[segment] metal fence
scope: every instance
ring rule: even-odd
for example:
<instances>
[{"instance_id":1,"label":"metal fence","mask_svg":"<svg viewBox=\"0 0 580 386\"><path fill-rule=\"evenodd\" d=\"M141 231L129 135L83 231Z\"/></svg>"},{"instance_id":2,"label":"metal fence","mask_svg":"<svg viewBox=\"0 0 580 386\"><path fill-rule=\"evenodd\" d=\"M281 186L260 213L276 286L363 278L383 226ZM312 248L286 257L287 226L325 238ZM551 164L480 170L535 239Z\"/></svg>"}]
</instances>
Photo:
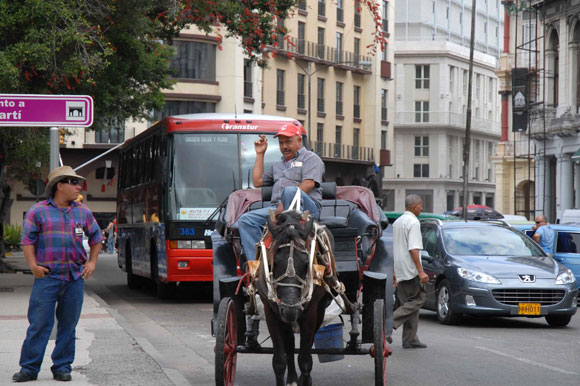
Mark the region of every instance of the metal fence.
<instances>
[{"instance_id":1,"label":"metal fence","mask_svg":"<svg viewBox=\"0 0 580 386\"><path fill-rule=\"evenodd\" d=\"M395 112L395 125L447 125L459 128L466 128L466 114L443 112L436 112L432 111L424 112ZM478 118L472 116L471 123L472 130L498 135L501 134L501 122L486 119ZM416 113L429 113L429 122L416 122Z\"/></svg>"},{"instance_id":2,"label":"metal fence","mask_svg":"<svg viewBox=\"0 0 580 386\"><path fill-rule=\"evenodd\" d=\"M321 157L343 160L347 160L368 161L373 162L375 161L374 154L374 149L370 147L365 147L334 143L312 141L312 149Z\"/></svg>"}]
</instances>

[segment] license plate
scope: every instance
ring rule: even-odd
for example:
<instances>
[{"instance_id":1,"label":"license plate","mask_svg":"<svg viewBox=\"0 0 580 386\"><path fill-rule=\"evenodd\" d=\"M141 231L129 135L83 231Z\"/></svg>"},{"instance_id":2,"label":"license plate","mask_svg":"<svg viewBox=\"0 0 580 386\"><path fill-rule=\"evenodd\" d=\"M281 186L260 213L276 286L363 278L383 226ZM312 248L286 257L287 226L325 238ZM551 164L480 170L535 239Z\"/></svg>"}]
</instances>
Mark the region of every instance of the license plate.
<instances>
[{"instance_id":1,"label":"license plate","mask_svg":"<svg viewBox=\"0 0 580 386\"><path fill-rule=\"evenodd\" d=\"M541 304L537 303L519 303L518 306L518 314L521 315L540 315Z\"/></svg>"}]
</instances>

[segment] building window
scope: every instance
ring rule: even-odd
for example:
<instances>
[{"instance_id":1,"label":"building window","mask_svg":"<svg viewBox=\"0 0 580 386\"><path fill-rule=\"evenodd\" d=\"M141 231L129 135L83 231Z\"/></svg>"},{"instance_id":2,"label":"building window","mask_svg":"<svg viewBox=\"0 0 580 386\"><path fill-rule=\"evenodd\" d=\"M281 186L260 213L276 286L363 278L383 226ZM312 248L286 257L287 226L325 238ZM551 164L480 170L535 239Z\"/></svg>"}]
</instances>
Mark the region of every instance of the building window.
<instances>
[{"instance_id":1,"label":"building window","mask_svg":"<svg viewBox=\"0 0 580 386\"><path fill-rule=\"evenodd\" d=\"M174 72L174 77L184 79L191 79L211 81L216 81L215 71L216 65L216 46L212 44L193 41L188 41L174 40L173 44L176 54L171 62Z\"/></svg>"},{"instance_id":2,"label":"building window","mask_svg":"<svg viewBox=\"0 0 580 386\"><path fill-rule=\"evenodd\" d=\"M285 94L284 90L285 76L285 71L283 70L278 69L277 72L277 88L276 101L277 105L284 106L285 104Z\"/></svg>"},{"instance_id":3,"label":"building window","mask_svg":"<svg viewBox=\"0 0 580 386\"><path fill-rule=\"evenodd\" d=\"M353 97L354 101L354 118L360 118L360 86L354 86L354 93Z\"/></svg>"},{"instance_id":4,"label":"building window","mask_svg":"<svg viewBox=\"0 0 580 386\"><path fill-rule=\"evenodd\" d=\"M337 14L337 21L340 22L344 22L344 13L343 4L343 0L336 0Z\"/></svg>"},{"instance_id":5,"label":"building window","mask_svg":"<svg viewBox=\"0 0 580 386\"><path fill-rule=\"evenodd\" d=\"M476 77L476 98L477 100L481 100L481 78L482 78L480 74L477 74Z\"/></svg>"},{"instance_id":6,"label":"building window","mask_svg":"<svg viewBox=\"0 0 580 386\"><path fill-rule=\"evenodd\" d=\"M325 4L324 0L318 0L318 15L321 16L325 16Z\"/></svg>"},{"instance_id":7,"label":"building window","mask_svg":"<svg viewBox=\"0 0 580 386\"><path fill-rule=\"evenodd\" d=\"M318 41L317 50L318 58L323 59L325 58L325 45L324 47L325 42L324 35L325 37L325 32L324 28L319 27L318 30Z\"/></svg>"},{"instance_id":8,"label":"building window","mask_svg":"<svg viewBox=\"0 0 580 386\"><path fill-rule=\"evenodd\" d=\"M336 126L335 131L335 148L334 155L336 158L340 158L341 156L342 133L342 126Z\"/></svg>"},{"instance_id":9,"label":"building window","mask_svg":"<svg viewBox=\"0 0 580 386\"><path fill-rule=\"evenodd\" d=\"M413 167L413 177L422 177L424 178L429 177L429 164L414 164Z\"/></svg>"},{"instance_id":10,"label":"building window","mask_svg":"<svg viewBox=\"0 0 580 386\"><path fill-rule=\"evenodd\" d=\"M429 122L429 102L427 101L416 101L415 104L415 122Z\"/></svg>"},{"instance_id":11,"label":"building window","mask_svg":"<svg viewBox=\"0 0 580 386\"><path fill-rule=\"evenodd\" d=\"M154 112L154 116L155 120L160 120L168 116L188 114L203 113L211 113L215 112L215 108L216 104L212 102L192 101L176 101L166 100L164 106L163 111L159 112L158 111Z\"/></svg>"},{"instance_id":12,"label":"building window","mask_svg":"<svg viewBox=\"0 0 580 386\"><path fill-rule=\"evenodd\" d=\"M357 66L360 60L360 39L356 38L354 38L354 60Z\"/></svg>"},{"instance_id":13,"label":"building window","mask_svg":"<svg viewBox=\"0 0 580 386\"><path fill-rule=\"evenodd\" d=\"M298 45L297 49L299 54L304 54L305 52L305 23L303 22L298 22Z\"/></svg>"},{"instance_id":14,"label":"building window","mask_svg":"<svg viewBox=\"0 0 580 386\"><path fill-rule=\"evenodd\" d=\"M324 137L323 132L324 134L324 127L323 123L317 123L317 136L316 151L318 154L322 154L323 150Z\"/></svg>"},{"instance_id":15,"label":"building window","mask_svg":"<svg viewBox=\"0 0 580 386\"><path fill-rule=\"evenodd\" d=\"M325 103L324 92L325 80L322 78L318 78L317 81L317 111L320 112L324 112L325 110Z\"/></svg>"},{"instance_id":16,"label":"building window","mask_svg":"<svg viewBox=\"0 0 580 386\"><path fill-rule=\"evenodd\" d=\"M358 128L354 128L353 131L353 141L352 158L355 159L359 159L360 133L360 129Z\"/></svg>"},{"instance_id":17,"label":"building window","mask_svg":"<svg viewBox=\"0 0 580 386\"><path fill-rule=\"evenodd\" d=\"M420 157L428 157L429 155L429 136L415 136L415 138L414 155Z\"/></svg>"},{"instance_id":18,"label":"building window","mask_svg":"<svg viewBox=\"0 0 580 386\"><path fill-rule=\"evenodd\" d=\"M450 94L453 95L455 94L455 77L456 69L454 66L450 66Z\"/></svg>"},{"instance_id":19,"label":"building window","mask_svg":"<svg viewBox=\"0 0 580 386\"><path fill-rule=\"evenodd\" d=\"M244 60L244 97L252 98L253 96L253 91L252 70L252 63L248 60Z\"/></svg>"},{"instance_id":20,"label":"building window","mask_svg":"<svg viewBox=\"0 0 580 386\"><path fill-rule=\"evenodd\" d=\"M447 201L446 210L448 211L452 211L455 209L454 198L454 194L453 192L449 192L448 194L447 192Z\"/></svg>"},{"instance_id":21,"label":"building window","mask_svg":"<svg viewBox=\"0 0 580 386\"><path fill-rule=\"evenodd\" d=\"M387 149L387 131L385 130L381 130L381 149Z\"/></svg>"},{"instance_id":22,"label":"building window","mask_svg":"<svg viewBox=\"0 0 580 386\"><path fill-rule=\"evenodd\" d=\"M354 5L354 26L358 28L362 27L361 26L361 15L359 11L360 3L357 3L355 0Z\"/></svg>"},{"instance_id":23,"label":"building window","mask_svg":"<svg viewBox=\"0 0 580 386\"><path fill-rule=\"evenodd\" d=\"M387 121L387 90L383 89L381 91L381 121Z\"/></svg>"},{"instance_id":24,"label":"building window","mask_svg":"<svg viewBox=\"0 0 580 386\"><path fill-rule=\"evenodd\" d=\"M301 10L302 10L306 11L307 9L307 1L305 0L299 0L298 4L298 8Z\"/></svg>"},{"instance_id":25,"label":"building window","mask_svg":"<svg viewBox=\"0 0 580 386\"><path fill-rule=\"evenodd\" d=\"M336 115L342 116L343 114L343 83L341 82L336 82Z\"/></svg>"},{"instance_id":26,"label":"building window","mask_svg":"<svg viewBox=\"0 0 580 386\"><path fill-rule=\"evenodd\" d=\"M382 24L382 28L384 32L388 32L388 1L383 1L382 4L382 13L383 17Z\"/></svg>"},{"instance_id":27,"label":"building window","mask_svg":"<svg viewBox=\"0 0 580 386\"><path fill-rule=\"evenodd\" d=\"M125 138L125 121L120 121L115 119L112 127L100 130L95 131L95 143L120 143L124 142Z\"/></svg>"},{"instance_id":28,"label":"building window","mask_svg":"<svg viewBox=\"0 0 580 386\"><path fill-rule=\"evenodd\" d=\"M305 77L307 77L303 74L298 74L298 91L297 89L298 93L297 105L298 109L305 109Z\"/></svg>"},{"instance_id":29,"label":"building window","mask_svg":"<svg viewBox=\"0 0 580 386\"><path fill-rule=\"evenodd\" d=\"M342 62L343 58L343 34L339 32L337 32L336 37L336 50L337 54L336 61L338 62Z\"/></svg>"},{"instance_id":30,"label":"building window","mask_svg":"<svg viewBox=\"0 0 580 386\"><path fill-rule=\"evenodd\" d=\"M463 96L467 97L468 79L468 72L467 70L463 70L462 84L463 92Z\"/></svg>"},{"instance_id":31,"label":"building window","mask_svg":"<svg viewBox=\"0 0 580 386\"><path fill-rule=\"evenodd\" d=\"M416 89L429 89L430 85L429 81L430 73L430 66L428 65L415 65L416 75L415 85Z\"/></svg>"}]
</instances>

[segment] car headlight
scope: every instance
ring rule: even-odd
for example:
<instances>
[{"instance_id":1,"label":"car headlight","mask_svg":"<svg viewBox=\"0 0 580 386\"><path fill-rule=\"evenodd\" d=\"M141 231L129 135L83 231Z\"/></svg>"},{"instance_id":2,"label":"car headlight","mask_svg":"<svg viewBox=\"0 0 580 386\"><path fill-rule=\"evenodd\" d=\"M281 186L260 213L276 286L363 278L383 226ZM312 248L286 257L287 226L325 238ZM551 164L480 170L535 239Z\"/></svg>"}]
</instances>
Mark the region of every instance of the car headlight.
<instances>
[{"instance_id":1,"label":"car headlight","mask_svg":"<svg viewBox=\"0 0 580 386\"><path fill-rule=\"evenodd\" d=\"M567 270L559 275L558 276L555 282L555 284L569 284L575 282L575 278L573 272L569 269L567 269Z\"/></svg>"},{"instance_id":2,"label":"car headlight","mask_svg":"<svg viewBox=\"0 0 580 386\"><path fill-rule=\"evenodd\" d=\"M485 273L474 271L462 268L457 268L459 276L465 279L470 280L477 282L489 284L502 284L499 280L493 276Z\"/></svg>"}]
</instances>

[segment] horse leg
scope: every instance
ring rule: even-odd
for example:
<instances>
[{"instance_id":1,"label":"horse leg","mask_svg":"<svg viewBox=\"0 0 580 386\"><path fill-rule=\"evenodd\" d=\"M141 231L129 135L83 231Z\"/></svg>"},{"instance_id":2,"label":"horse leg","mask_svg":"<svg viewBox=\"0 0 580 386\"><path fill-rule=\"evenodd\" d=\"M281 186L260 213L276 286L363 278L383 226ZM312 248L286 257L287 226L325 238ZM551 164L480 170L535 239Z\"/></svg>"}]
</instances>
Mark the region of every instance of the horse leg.
<instances>
[{"instance_id":1,"label":"horse leg","mask_svg":"<svg viewBox=\"0 0 580 386\"><path fill-rule=\"evenodd\" d=\"M295 345L294 334L293 330L290 326L286 325L284 329L286 344L286 359L288 371L287 376L286 382L287 386L297 386L298 378L294 358L294 351Z\"/></svg>"},{"instance_id":2,"label":"horse leg","mask_svg":"<svg viewBox=\"0 0 580 386\"><path fill-rule=\"evenodd\" d=\"M286 339L283 324L280 320L275 317L274 313L268 305L264 304L264 308L268 329L272 340L273 348L272 366L275 374L276 382L276 386L286 386L284 380L284 376L286 369L286 356L285 349L286 345L285 341ZM279 329L282 325L282 330Z\"/></svg>"},{"instance_id":3,"label":"horse leg","mask_svg":"<svg viewBox=\"0 0 580 386\"><path fill-rule=\"evenodd\" d=\"M310 331L301 331L300 342L300 349L298 357L298 365L300 369L301 373L298 384L300 386L311 386L312 384L311 372L313 367L313 361L312 357L311 350L313 344L314 336L314 330ZM301 327L305 327L304 325Z\"/></svg>"}]
</instances>

